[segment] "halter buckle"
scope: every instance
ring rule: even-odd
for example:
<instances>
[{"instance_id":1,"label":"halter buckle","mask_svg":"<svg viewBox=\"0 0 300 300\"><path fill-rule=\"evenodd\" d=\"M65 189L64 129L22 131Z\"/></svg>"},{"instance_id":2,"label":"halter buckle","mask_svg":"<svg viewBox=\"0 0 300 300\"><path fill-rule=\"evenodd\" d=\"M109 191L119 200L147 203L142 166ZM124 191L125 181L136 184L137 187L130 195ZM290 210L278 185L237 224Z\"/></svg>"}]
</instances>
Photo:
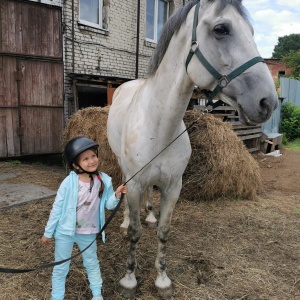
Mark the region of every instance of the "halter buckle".
<instances>
[{"instance_id":1,"label":"halter buckle","mask_svg":"<svg viewBox=\"0 0 300 300\"><path fill-rule=\"evenodd\" d=\"M228 77L226 75L222 75L218 78L218 82L221 87L224 88L228 85L229 81Z\"/></svg>"},{"instance_id":2,"label":"halter buckle","mask_svg":"<svg viewBox=\"0 0 300 300\"><path fill-rule=\"evenodd\" d=\"M191 53L195 53L199 47L199 45L197 41L192 41L190 51Z\"/></svg>"}]
</instances>

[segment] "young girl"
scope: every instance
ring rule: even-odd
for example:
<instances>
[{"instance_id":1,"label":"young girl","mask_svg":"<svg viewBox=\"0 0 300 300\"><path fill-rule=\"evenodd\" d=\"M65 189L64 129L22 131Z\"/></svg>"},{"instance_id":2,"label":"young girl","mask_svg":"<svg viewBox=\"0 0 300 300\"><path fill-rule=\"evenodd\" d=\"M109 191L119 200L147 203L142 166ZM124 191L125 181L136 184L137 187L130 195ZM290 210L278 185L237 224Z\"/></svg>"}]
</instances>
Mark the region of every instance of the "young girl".
<instances>
[{"instance_id":1,"label":"young girl","mask_svg":"<svg viewBox=\"0 0 300 300\"><path fill-rule=\"evenodd\" d=\"M105 222L105 208L111 210L115 208L118 203L121 193L127 194L127 187L123 185L119 186L114 193L111 178L106 174L98 171L98 144L91 140L85 137L76 137L68 142L64 151L64 157L71 170L70 174L64 179L59 188L42 239L43 244L49 245L52 235L54 235L55 241L55 261L60 261L71 257L74 243L76 243L81 251L93 242ZM97 246L95 241L91 246L82 253L84 267L86 268L87 273L94 300L103 300L101 293L102 283L99 262L97 256ZM52 275L52 300L60 300L64 299L66 277L69 271L70 260L55 266ZM105 242L105 235L103 231L102 236L103 242Z\"/></svg>"}]
</instances>

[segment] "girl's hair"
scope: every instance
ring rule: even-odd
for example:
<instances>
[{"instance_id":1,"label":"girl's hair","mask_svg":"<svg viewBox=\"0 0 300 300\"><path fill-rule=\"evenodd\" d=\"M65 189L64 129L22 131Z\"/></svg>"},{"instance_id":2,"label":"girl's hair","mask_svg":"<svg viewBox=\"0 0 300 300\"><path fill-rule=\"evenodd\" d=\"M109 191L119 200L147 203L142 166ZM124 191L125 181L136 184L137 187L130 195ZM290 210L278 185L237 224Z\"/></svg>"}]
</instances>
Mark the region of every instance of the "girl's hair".
<instances>
[{"instance_id":1,"label":"girl's hair","mask_svg":"<svg viewBox=\"0 0 300 300\"><path fill-rule=\"evenodd\" d=\"M102 195L104 190L104 183L100 175L98 178L99 179L101 183L99 191L99 195L98 193L100 199Z\"/></svg>"}]
</instances>

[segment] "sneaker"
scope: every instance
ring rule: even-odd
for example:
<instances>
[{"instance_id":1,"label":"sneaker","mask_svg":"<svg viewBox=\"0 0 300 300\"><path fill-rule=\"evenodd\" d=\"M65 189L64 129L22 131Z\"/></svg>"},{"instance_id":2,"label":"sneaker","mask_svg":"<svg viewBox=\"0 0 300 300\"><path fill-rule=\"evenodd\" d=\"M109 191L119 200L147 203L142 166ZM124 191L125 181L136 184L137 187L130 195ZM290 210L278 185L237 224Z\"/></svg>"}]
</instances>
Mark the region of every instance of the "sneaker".
<instances>
[{"instance_id":1,"label":"sneaker","mask_svg":"<svg viewBox=\"0 0 300 300\"><path fill-rule=\"evenodd\" d=\"M92 300L103 300L103 299L102 295L96 295L98 296L93 296Z\"/></svg>"}]
</instances>

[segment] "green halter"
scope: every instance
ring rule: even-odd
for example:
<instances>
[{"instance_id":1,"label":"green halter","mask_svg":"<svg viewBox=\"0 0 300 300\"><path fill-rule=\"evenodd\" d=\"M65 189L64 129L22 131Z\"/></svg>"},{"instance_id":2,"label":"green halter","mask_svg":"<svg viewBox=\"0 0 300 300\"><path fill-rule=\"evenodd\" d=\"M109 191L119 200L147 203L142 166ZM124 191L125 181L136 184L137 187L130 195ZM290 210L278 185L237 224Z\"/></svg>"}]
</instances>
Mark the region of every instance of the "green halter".
<instances>
[{"instance_id":1,"label":"green halter","mask_svg":"<svg viewBox=\"0 0 300 300\"><path fill-rule=\"evenodd\" d=\"M249 68L259 62L264 62L264 59L261 57L255 57L251 59L239 67L234 70L228 75L222 75L208 62L200 51L196 36L196 31L198 23L198 15L200 7L200 0L196 6L194 16L192 35L192 39L190 51L187 57L185 65L187 70L189 64L194 54L195 54L204 67L209 71L218 82L217 86L215 88L209 95L207 98L208 101L206 105L211 105L214 107L213 103L213 99L223 88L227 86L229 82Z\"/></svg>"}]
</instances>

